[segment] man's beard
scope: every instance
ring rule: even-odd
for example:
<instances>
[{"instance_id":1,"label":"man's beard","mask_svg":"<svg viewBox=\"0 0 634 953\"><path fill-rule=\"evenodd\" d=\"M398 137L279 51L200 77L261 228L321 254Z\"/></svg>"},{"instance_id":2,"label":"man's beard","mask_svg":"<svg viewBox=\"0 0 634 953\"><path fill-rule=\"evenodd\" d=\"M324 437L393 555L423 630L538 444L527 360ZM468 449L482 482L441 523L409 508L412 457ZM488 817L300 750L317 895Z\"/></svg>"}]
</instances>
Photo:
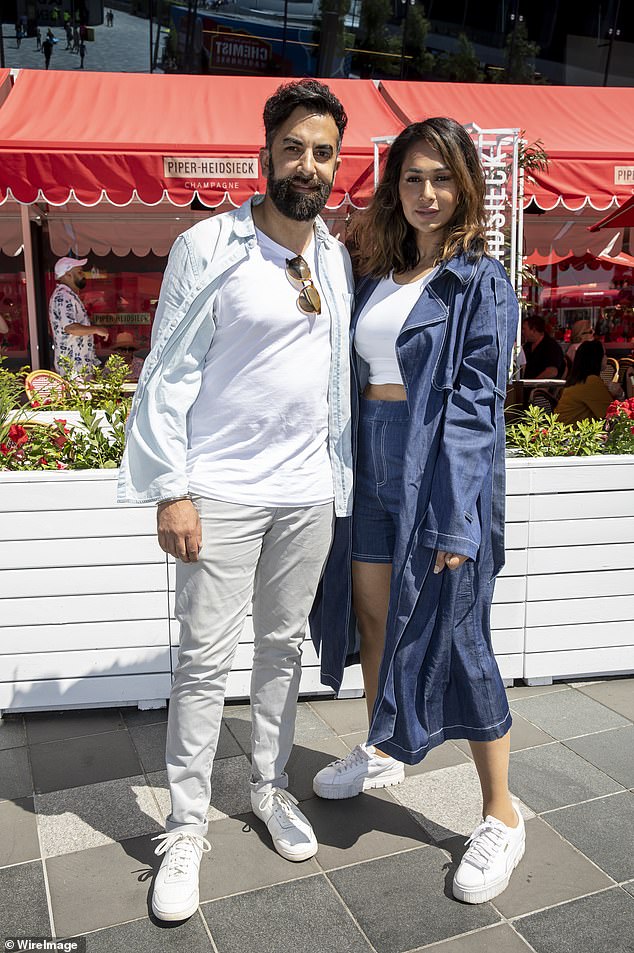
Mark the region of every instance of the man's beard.
<instances>
[{"instance_id":1,"label":"man's beard","mask_svg":"<svg viewBox=\"0 0 634 953\"><path fill-rule=\"evenodd\" d=\"M318 188L309 193L301 193L293 190L293 182L303 182L299 176L290 176L283 178L275 178L273 164L271 160L267 180L267 193L280 213L289 218L298 221L309 221L315 219L324 207L331 193L333 182L327 183L317 178Z\"/></svg>"},{"instance_id":2,"label":"man's beard","mask_svg":"<svg viewBox=\"0 0 634 953\"><path fill-rule=\"evenodd\" d=\"M80 290L84 289L86 285L86 279L83 277L75 279L75 283L76 287Z\"/></svg>"}]
</instances>

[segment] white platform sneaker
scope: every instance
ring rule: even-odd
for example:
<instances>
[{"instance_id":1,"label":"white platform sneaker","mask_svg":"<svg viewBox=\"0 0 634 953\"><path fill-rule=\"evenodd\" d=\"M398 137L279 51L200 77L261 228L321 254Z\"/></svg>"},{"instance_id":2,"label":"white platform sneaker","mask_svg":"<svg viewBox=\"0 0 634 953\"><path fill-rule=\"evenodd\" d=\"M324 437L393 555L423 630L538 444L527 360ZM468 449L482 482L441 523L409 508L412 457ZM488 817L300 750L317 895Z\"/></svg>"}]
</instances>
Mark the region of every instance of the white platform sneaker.
<instances>
[{"instance_id":1,"label":"white platform sneaker","mask_svg":"<svg viewBox=\"0 0 634 953\"><path fill-rule=\"evenodd\" d=\"M375 754L373 747L360 744L345 758L334 761L317 773L313 781L313 790L320 797L328 799L341 799L353 797L366 790L387 787L398 784L404 780L404 764L391 757L383 757Z\"/></svg>"},{"instance_id":2,"label":"white platform sneaker","mask_svg":"<svg viewBox=\"0 0 634 953\"><path fill-rule=\"evenodd\" d=\"M152 911L159 920L172 921L184 920L194 914L199 904L199 870L202 854L212 849L210 843L204 837L174 831L151 838L161 842L154 852L158 855L165 854L155 881L152 900Z\"/></svg>"},{"instance_id":3,"label":"white platform sneaker","mask_svg":"<svg viewBox=\"0 0 634 953\"><path fill-rule=\"evenodd\" d=\"M513 828L507 826L494 817L489 815L476 828L467 842L468 848L454 876L453 885L453 894L456 899L467 903L476 904L485 902L494 898L505 890L513 872L524 854L525 844L525 825L517 804L514 799L513 805L519 821L517 827Z\"/></svg>"},{"instance_id":4,"label":"white platform sneaker","mask_svg":"<svg viewBox=\"0 0 634 953\"><path fill-rule=\"evenodd\" d=\"M288 791L278 788L274 788L265 793L251 791L252 809L255 815L265 823L271 835L275 849L285 859L296 862L307 860L316 854L318 849L317 841L309 821L297 806L297 801Z\"/></svg>"}]
</instances>

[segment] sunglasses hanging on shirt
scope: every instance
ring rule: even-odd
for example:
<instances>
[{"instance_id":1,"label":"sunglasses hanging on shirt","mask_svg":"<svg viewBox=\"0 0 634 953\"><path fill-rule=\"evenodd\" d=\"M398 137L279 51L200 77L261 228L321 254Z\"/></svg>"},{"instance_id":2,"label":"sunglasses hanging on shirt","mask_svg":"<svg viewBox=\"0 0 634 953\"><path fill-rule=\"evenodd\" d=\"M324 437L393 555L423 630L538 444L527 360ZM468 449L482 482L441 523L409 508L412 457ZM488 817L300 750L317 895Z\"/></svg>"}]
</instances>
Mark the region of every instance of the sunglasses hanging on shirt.
<instances>
[{"instance_id":1,"label":"sunglasses hanging on shirt","mask_svg":"<svg viewBox=\"0 0 634 953\"><path fill-rule=\"evenodd\" d=\"M310 269L306 261L300 254L295 257L286 261L286 274L290 281L297 287L301 289L296 303L304 315L316 315L321 313L321 301L320 296L313 282Z\"/></svg>"}]
</instances>

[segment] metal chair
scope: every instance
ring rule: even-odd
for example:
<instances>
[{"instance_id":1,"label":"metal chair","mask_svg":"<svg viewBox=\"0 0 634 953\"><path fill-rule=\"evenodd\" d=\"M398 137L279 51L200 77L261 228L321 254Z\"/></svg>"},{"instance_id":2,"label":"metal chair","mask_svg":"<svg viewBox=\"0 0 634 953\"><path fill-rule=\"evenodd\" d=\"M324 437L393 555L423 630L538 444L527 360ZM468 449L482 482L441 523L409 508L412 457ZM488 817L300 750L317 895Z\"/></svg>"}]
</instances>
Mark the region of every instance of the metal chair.
<instances>
[{"instance_id":1,"label":"metal chair","mask_svg":"<svg viewBox=\"0 0 634 953\"><path fill-rule=\"evenodd\" d=\"M620 367L619 360L613 357L606 357L603 367L600 374L601 378L606 384L618 382L620 377Z\"/></svg>"},{"instance_id":2,"label":"metal chair","mask_svg":"<svg viewBox=\"0 0 634 953\"><path fill-rule=\"evenodd\" d=\"M25 379L25 391L31 405L35 401L44 404L59 401L67 394L68 388L66 380L55 372L44 370L36 370L30 372Z\"/></svg>"},{"instance_id":3,"label":"metal chair","mask_svg":"<svg viewBox=\"0 0 634 953\"><path fill-rule=\"evenodd\" d=\"M545 410L549 413L551 413L555 411L558 399L554 394L544 388L537 387L530 391L529 403Z\"/></svg>"}]
</instances>

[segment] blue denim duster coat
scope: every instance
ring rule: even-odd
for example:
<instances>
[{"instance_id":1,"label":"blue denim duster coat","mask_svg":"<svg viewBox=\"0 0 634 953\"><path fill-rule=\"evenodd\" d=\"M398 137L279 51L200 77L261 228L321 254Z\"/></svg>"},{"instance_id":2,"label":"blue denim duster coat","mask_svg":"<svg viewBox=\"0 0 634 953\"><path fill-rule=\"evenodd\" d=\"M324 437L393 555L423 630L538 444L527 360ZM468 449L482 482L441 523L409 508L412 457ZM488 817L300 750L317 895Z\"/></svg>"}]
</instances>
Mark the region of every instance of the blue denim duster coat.
<instances>
[{"instance_id":1,"label":"blue denim duster coat","mask_svg":"<svg viewBox=\"0 0 634 953\"><path fill-rule=\"evenodd\" d=\"M410 764L422 760L429 750L450 737L487 741L504 735L512 723L500 675L491 648L489 618L495 578L504 564L505 447L503 409L512 348L518 324L518 302L502 265L487 256L475 261L461 254L443 264L407 317L397 340L397 355L407 393L410 421L404 456L400 515L394 556L385 649L369 740L386 752ZM345 664L358 659L358 643L351 593L351 518L337 519L332 549L310 619L311 635L321 655L322 682L339 691ZM353 420L358 420L359 395L367 381L368 367L353 353ZM467 555L468 561L457 570L432 573L437 549ZM376 279L365 279L358 285L351 331L376 284Z\"/></svg>"}]
</instances>

